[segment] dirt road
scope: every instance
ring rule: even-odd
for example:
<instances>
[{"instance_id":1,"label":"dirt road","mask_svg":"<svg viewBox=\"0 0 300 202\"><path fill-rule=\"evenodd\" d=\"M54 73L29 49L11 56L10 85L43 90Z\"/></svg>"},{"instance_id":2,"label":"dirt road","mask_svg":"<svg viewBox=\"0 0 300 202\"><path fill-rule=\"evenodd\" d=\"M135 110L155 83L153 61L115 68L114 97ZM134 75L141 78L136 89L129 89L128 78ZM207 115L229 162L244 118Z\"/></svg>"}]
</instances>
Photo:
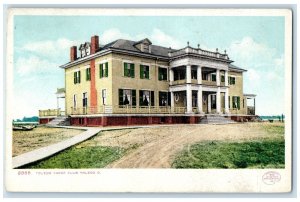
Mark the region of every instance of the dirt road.
<instances>
[{"instance_id":1,"label":"dirt road","mask_svg":"<svg viewBox=\"0 0 300 202\"><path fill-rule=\"evenodd\" d=\"M216 140L233 141L241 141L271 137L272 135L264 129L266 123L246 123L242 124L214 125L176 125L163 127L139 129L129 129L103 132L92 140L83 143L78 146L90 146L115 146L125 148L130 148L128 154L112 164L107 166L111 168L170 168L173 159L176 153L180 151L185 147L198 142L207 140L212 141Z\"/></svg>"}]
</instances>

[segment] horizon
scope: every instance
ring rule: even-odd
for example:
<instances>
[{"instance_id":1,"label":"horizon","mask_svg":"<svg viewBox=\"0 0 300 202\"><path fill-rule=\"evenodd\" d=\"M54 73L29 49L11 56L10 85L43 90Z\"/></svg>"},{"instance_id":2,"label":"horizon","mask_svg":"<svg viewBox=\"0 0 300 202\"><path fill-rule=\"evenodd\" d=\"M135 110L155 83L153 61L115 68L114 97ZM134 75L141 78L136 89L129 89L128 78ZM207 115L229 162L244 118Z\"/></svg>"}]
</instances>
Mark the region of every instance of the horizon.
<instances>
[{"instance_id":1,"label":"horizon","mask_svg":"<svg viewBox=\"0 0 300 202\"><path fill-rule=\"evenodd\" d=\"M188 40L191 47L197 47L198 42L201 49L215 51L217 47L222 54L226 48L229 58L234 60L233 64L248 71L244 73L244 93L256 94L256 114L260 116L271 116L275 114L284 114L284 59L285 55L284 48L284 17L240 16L236 17L226 16L205 17L201 16L145 16L141 17L119 16L14 16L14 79L13 83L14 103L13 119L31 116L38 116L38 109L56 109L56 99L55 92L57 88L64 87L64 70L58 66L69 62L69 48L73 45L77 45L89 41L92 35L98 35L100 44L106 44L120 38L137 41L147 37L153 44L177 49L185 47ZM185 27L180 29L177 27Z\"/></svg>"}]
</instances>

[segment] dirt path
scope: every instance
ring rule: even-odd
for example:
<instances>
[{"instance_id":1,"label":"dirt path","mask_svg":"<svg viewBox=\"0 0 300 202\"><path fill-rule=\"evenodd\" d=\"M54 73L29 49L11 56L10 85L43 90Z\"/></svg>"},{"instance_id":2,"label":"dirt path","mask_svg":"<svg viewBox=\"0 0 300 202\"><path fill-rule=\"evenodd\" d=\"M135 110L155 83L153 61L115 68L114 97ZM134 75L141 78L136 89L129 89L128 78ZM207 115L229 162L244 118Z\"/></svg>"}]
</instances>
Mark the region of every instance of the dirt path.
<instances>
[{"instance_id":1,"label":"dirt path","mask_svg":"<svg viewBox=\"0 0 300 202\"><path fill-rule=\"evenodd\" d=\"M86 146L89 144L105 146L116 146L124 148L135 148L131 150L130 149L127 155L115 162L109 165L110 168L170 168L173 158L177 152L181 151L184 147L198 142L207 140L212 141L216 140L241 141L270 137L270 134L265 131L262 127L262 123L247 123L243 124L215 125L180 125L155 128L137 129L128 129L116 131L110 131L104 132L91 141L83 143L79 146Z\"/></svg>"}]
</instances>

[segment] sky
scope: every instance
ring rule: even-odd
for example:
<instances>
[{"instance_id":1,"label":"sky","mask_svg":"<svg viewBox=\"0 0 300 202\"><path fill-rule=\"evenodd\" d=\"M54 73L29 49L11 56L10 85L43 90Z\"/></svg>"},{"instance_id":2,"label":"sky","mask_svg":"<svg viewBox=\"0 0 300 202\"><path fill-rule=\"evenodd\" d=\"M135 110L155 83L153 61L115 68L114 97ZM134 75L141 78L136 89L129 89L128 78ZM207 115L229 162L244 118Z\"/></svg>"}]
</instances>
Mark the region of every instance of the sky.
<instances>
[{"instance_id":1,"label":"sky","mask_svg":"<svg viewBox=\"0 0 300 202\"><path fill-rule=\"evenodd\" d=\"M244 74L244 93L257 95L256 100L256 114L261 115L275 115L284 113L284 59L285 55L284 46L284 17L240 16L236 17L224 16L176 16L142 16L33 16L14 16L14 44L13 91L14 95L13 104L13 119L37 115L39 109L56 109L56 88L64 87L64 70L58 66L69 62L69 50L71 46L80 44L90 40L91 36L98 35L100 44L105 44L120 38L137 41L147 37L153 44L176 48L182 48L186 46L188 41L191 46L196 48L198 43L202 49L214 50L218 49L220 53L226 50L233 64L247 70Z\"/></svg>"}]
</instances>

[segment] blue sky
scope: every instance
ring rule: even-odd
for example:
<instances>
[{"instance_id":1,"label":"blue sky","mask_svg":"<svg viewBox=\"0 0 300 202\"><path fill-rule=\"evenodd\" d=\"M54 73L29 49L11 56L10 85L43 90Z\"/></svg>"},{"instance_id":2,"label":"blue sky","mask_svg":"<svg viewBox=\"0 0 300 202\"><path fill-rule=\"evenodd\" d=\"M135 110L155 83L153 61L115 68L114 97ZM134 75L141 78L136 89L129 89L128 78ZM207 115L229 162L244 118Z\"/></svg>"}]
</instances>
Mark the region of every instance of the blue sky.
<instances>
[{"instance_id":1,"label":"blue sky","mask_svg":"<svg viewBox=\"0 0 300 202\"><path fill-rule=\"evenodd\" d=\"M69 61L69 50L70 46L89 41L91 36L97 34L102 45L119 38L138 40L148 37L153 44L176 48L185 47L188 40L192 47L197 47L198 42L202 49L214 50L218 48L221 53L226 49L230 59L235 60L233 64L248 70L244 75L244 93L252 93L257 94L256 105L258 115L269 115L284 113L284 17L239 17L222 16L216 17L182 16L174 17L146 16L142 17L112 16L14 16L14 107L13 118L21 118L25 116L37 115L39 109L56 108L56 99L55 94L56 88L64 87L64 71L58 67Z\"/></svg>"}]
</instances>

